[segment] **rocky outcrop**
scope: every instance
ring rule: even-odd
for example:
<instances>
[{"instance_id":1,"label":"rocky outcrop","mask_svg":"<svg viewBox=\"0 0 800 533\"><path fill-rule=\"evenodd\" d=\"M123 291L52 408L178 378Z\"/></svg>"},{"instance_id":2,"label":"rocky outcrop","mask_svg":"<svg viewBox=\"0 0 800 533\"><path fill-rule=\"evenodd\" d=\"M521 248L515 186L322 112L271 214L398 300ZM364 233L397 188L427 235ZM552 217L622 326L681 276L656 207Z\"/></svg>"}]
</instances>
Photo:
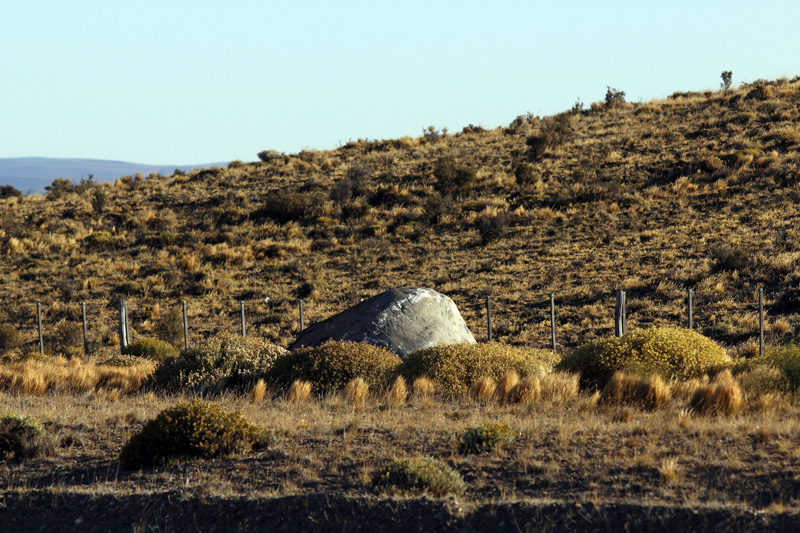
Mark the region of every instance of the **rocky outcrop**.
<instances>
[{"instance_id":1,"label":"rocky outcrop","mask_svg":"<svg viewBox=\"0 0 800 533\"><path fill-rule=\"evenodd\" d=\"M311 326L301 333L290 349L306 346L317 346L330 339L368 342L386 348L403 357L416 350L441 344L470 343L476 342L452 299L431 289L404 287L386 291L332 317Z\"/></svg>"}]
</instances>

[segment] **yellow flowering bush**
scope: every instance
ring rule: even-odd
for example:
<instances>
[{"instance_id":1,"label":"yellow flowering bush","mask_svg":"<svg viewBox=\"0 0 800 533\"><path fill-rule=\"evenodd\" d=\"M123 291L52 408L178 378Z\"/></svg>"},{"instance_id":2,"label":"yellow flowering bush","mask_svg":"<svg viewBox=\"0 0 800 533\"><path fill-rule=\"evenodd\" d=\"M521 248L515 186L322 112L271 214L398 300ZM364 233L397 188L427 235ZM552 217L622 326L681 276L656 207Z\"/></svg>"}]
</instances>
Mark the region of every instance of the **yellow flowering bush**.
<instances>
[{"instance_id":1,"label":"yellow flowering bush","mask_svg":"<svg viewBox=\"0 0 800 533\"><path fill-rule=\"evenodd\" d=\"M123 467L132 469L159 464L177 458L211 458L236 454L248 451L263 438L262 431L248 422L237 413L228 412L213 403L193 400L162 411L156 418L146 423L139 433L133 435L121 452L120 462Z\"/></svg>"},{"instance_id":2,"label":"yellow flowering bush","mask_svg":"<svg viewBox=\"0 0 800 533\"><path fill-rule=\"evenodd\" d=\"M520 376L541 375L551 372L559 359L558 355L549 350L524 348L493 342L494 343L441 345L415 351L406 357L400 370L406 379L411 382L417 377L426 376L437 384L441 390L456 395L466 392L472 384L486 375L498 382L509 370L515 370Z\"/></svg>"},{"instance_id":3,"label":"yellow flowering bush","mask_svg":"<svg viewBox=\"0 0 800 533\"><path fill-rule=\"evenodd\" d=\"M267 342L263 339L223 334L208 339L198 345L182 351L179 356L164 359L148 379L144 386L175 392L188 390L211 391L220 391L228 387L246 387L266 373L278 357L289 352L283 348Z\"/></svg>"},{"instance_id":4,"label":"yellow flowering bush","mask_svg":"<svg viewBox=\"0 0 800 533\"><path fill-rule=\"evenodd\" d=\"M693 330L681 328L658 327L654 328L636 330L622 337L614 337L601 340L585 345L564 358L558 365L558 369L581 374L581 382L584 386L603 387L616 371L642 375L658 375L665 379L683 379L729 366L731 362L724 350L719 344Z\"/></svg>"},{"instance_id":5,"label":"yellow flowering bush","mask_svg":"<svg viewBox=\"0 0 800 533\"><path fill-rule=\"evenodd\" d=\"M387 349L364 342L336 341L331 340L319 346L302 348L277 359L273 367L267 375L267 380L282 386L287 386L296 380L310 381L315 393L344 388L352 379L361 378L373 389L383 388L395 374L401 362L399 357Z\"/></svg>"}]
</instances>

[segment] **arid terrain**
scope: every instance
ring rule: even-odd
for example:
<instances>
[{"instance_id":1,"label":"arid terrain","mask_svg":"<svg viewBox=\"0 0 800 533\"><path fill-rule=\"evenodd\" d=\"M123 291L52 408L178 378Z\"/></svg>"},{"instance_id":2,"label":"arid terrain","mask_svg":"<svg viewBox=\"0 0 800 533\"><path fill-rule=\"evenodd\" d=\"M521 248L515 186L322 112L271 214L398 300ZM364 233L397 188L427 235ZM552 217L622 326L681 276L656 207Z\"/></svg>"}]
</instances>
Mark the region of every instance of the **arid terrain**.
<instances>
[{"instance_id":1,"label":"arid terrain","mask_svg":"<svg viewBox=\"0 0 800 533\"><path fill-rule=\"evenodd\" d=\"M40 420L49 437L47 454L0 463L0 529L14 531L459 530L766 530L795 530L800 522L800 421L796 391L758 389L751 375L741 411L704 415L689 409L690 386L675 381L670 400L654 409L599 400L592 390L565 389L524 405L437 394L391 406L377 390L360 406L337 393L293 403L278 389L261 398L229 391L206 399L239 413L268 433L261 445L240 455L132 470L120 467L119 451L149 418L189 397L137 389L141 374L124 383L63 378L66 386L47 389L13 365L29 360L64 366L83 357L81 303L86 303L91 362L102 362L119 352L117 301L128 300L133 338L156 336L182 346L181 301L188 305L190 342L239 329L240 301L246 304L248 335L286 347L297 337L302 298L306 323L319 321L381 291L398 286L429 287L452 297L479 342L487 339L485 297L492 297L493 339L519 347L550 348L549 294L555 294L559 355L613 334L614 290L628 291L628 329L686 324L686 290L694 289L694 329L722 345L736 362L758 356L758 288L765 288L766 351L797 338L800 288L800 78L757 82L725 91L675 93L665 100L631 103L611 88L603 101L544 118L521 114L506 127L449 132L430 126L417 138L352 141L334 150L282 154L265 149L257 163L231 162L226 168L122 177L112 184L55 180L46 194L27 196L0 189L0 277L2 281L0 413L20 413ZM376 490L371 478L384 461L412 453L440 458L462 475L467 487L463 494L442 496ZM506 423L517 435L511 443L482 455L458 451L465 428L487 422ZM39 355L36 303L41 303L45 356Z\"/></svg>"}]
</instances>

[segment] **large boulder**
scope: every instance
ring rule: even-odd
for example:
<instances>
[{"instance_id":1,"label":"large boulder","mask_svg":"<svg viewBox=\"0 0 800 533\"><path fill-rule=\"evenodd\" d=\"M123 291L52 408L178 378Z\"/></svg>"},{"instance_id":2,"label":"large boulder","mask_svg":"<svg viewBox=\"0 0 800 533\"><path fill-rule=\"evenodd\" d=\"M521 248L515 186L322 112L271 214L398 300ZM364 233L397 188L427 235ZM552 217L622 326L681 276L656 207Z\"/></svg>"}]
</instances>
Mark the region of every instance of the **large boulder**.
<instances>
[{"instance_id":1,"label":"large boulder","mask_svg":"<svg viewBox=\"0 0 800 533\"><path fill-rule=\"evenodd\" d=\"M386 291L332 317L309 327L301 333L290 349L306 346L317 346L330 339L337 340L361 341L384 347L403 357L417 350L441 344L468 343L476 342L455 304L450 298L431 289L404 287Z\"/></svg>"}]
</instances>

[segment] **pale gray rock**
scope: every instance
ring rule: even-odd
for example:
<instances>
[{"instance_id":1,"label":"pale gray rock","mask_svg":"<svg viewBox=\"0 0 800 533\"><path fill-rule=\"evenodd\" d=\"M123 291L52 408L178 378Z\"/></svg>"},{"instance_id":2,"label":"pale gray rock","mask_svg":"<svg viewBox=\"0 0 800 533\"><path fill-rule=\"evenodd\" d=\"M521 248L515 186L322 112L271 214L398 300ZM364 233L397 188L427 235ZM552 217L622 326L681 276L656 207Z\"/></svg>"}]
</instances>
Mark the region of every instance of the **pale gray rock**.
<instances>
[{"instance_id":1,"label":"pale gray rock","mask_svg":"<svg viewBox=\"0 0 800 533\"><path fill-rule=\"evenodd\" d=\"M452 299L431 289L404 287L389 290L323 321L312 325L302 332L291 346L290 350L306 346L317 346L329 340L361 341L384 347L403 357L417 350L441 344L470 343L476 342Z\"/></svg>"}]
</instances>

